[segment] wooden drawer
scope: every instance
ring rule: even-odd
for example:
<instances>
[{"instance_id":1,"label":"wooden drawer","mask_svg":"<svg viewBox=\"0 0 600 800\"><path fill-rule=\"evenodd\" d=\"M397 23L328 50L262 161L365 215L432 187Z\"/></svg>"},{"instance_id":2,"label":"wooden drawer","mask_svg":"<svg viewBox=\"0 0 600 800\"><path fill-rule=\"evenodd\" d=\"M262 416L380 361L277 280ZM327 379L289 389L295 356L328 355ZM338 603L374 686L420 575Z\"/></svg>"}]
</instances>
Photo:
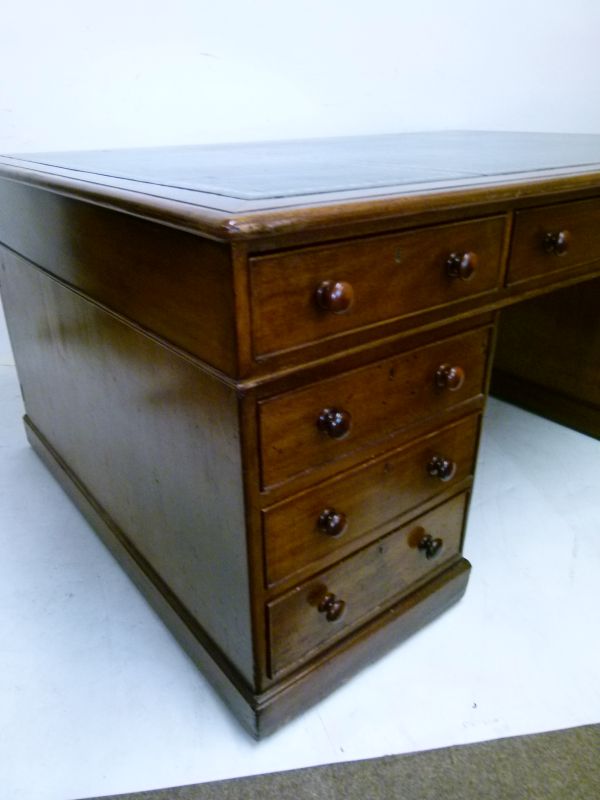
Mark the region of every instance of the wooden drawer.
<instances>
[{"instance_id":1,"label":"wooden drawer","mask_svg":"<svg viewBox=\"0 0 600 800\"><path fill-rule=\"evenodd\" d=\"M394 520L432 498L437 494L466 479L473 473L480 415L471 416L429 435L408 446L386 454L263 511L263 524L267 581L271 585L331 554L367 533L393 524ZM450 463L435 461L441 457Z\"/></svg>"},{"instance_id":2,"label":"wooden drawer","mask_svg":"<svg viewBox=\"0 0 600 800\"><path fill-rule=\"evenodd\" d=\"M338 459L373 442L382 440L412 424L420 422L479 395L484 389L490 330L486 327L428 345L264 401L259 404L259 430L263 487L269 487L288 480L298 474ZM441 387L444 370L451 367L457 370L453 377L463 376L457 385Z\"/></svg>"},{"instance_id":3,"label":"wooden drawer","mask_svg":"<svg viewBox=\"0 0 600 800\"><path fill-rule=\"evenodd\" d=\"M512 284L548 274L558 273L600 259L600 199L568 203L521 211L516 213L508 276L508 283Z\"/></svg>"},{"instance_id":4,"label":"wooden drawer","mask_svg":"<svg viewBox=\"0 0 600 800\"><path fill-rule=\"evenodd\" d=\"M467 495L460 495L376 542L267 605L271 673L276 674L344 636L359 624L389 605L413 584L422 579L459 553ZM431 559L423 546L428 535L433 540L441 539L444 545ZM325 596L331 596L328 604ZM341 610L341 617L335 618Z\"/></svg>"},{"instance_id":5,"label":"wooden drawer","mask_svg":"<svg viewBox=\"0 0 600 800\"><path fill-rule=\"evenodd\" d=\"M419 229L397 234L261 257L251 258L251 299L254 354L258 356L295 347L367 325L458 302L464 299L493 291L499 284L505 218L501 216L436 227ZM316 292L326 282L347 284L337 305L343 306L352 289L353 300L348 310L335 312L319 306ZM447 264L450 254L470 255L474 271L468 280L450 276ZM327 302L327 291L322 299Z\"/></svg>"}]
</instances>

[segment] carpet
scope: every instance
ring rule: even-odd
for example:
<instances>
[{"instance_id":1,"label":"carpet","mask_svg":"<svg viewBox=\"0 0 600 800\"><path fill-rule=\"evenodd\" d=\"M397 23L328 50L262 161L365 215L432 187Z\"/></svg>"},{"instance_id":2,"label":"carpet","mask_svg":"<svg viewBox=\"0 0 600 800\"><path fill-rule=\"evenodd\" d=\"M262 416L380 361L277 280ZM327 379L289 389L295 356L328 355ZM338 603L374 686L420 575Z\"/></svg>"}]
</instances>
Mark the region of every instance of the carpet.
<instances>
[{"instance_id":1,"label":"carpet","mask_svg":"<svg viewBox=\"0 0 600 800\"><path fill-rule=\"evenodd\" d=\"M410 800L549 800L600 800L600 724L546 733L508 738L409 754L349 762L194 785L111 796L110 800L247 800L254 797L263 800Z\"/></svg>"}]
</instances>

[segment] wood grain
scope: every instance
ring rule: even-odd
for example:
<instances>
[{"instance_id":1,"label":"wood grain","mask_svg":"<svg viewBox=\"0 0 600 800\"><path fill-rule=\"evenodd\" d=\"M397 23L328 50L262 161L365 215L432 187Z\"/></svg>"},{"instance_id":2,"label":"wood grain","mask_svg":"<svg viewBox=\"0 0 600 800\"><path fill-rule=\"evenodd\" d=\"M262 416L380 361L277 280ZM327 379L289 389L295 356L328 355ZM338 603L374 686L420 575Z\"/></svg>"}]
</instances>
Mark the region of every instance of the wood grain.
<instances>
[{"instance_id":1,"label":"wood grain","mask_svg":"<svg viewBox=\"0 0 600 800\"><path fill-rule=\"evenodd\" d=\"M461 599L466 589L471 566L466 559L461 558L451 562L445 569L386 609L385 613L372 619L341 641L333 648L315 656L308 664L302 666L288 677L283 676L271 690L261 695L256 711L258 737L266 736L345 683L360 669L374 662L395 646L430 622Z\"/></svg>"},{"instance_id":2,"label":"wood grain","mask_svg":"<svg viewBox=\"0 0 600 800\"><path fill-rule=\"evenodd\" d=\"M248 681L253 680L250 616L250 593L246 552L241 459L239 450L238 401L234 390L63 286L7 250L3 254L2 289L28 415L47 440L137 550Z\"/></svg>"},{"instance_id":3,"label":"wood grain","mask_svg":"<svg viewBox=\"0 0 600 800\"><path fill-rule=\"evenodd\" d=\"M600 439L600 280L596 280L569 288L515 306L502 312L500 318L491 391L498 396Z\"/></svg>"},{"instance_id":4,"label":"wood grain","mask_svg":"<svg viewBox=\"0 0 600 800\"><path fill-rule=\"evenodd\" d=\"M259 356L311 342L367 325L443 305L448 309L466 298L493 292L499 283L504 222L502 217L416 230L391 236L364 239L353 242L250 259L254 352ZM352 288L353 301L343 313L331 313L320 306L315 292L326 281L345 283ZM447 260L452 253L476 253L477 267L469 281L453 280L447 273Z\"/></svg>"},{"instance_id":5,"label":"wood grain","mask_svg":"<svg viewBox=\"0 0 600 800\"><path fill-rule=\"evenodd\" d=\"M271 671L275 674L302 660L306 660L315 651L349 633L357 624L382 610L414 583L458 555L462 534L466 498L463 494L459 496L374 543L327 571L318 575L268 605L271 664ZM330 620L317 608L328 591L346 603L346 610L339 620ZM428 560L417 546L424 532L442 538L444 546L435 560Z\"/></svg>"},{"instance_id":6,"label":"wood grain","mask_svg":"<svg viewBox=\"0 0 600 800\"><path fill-rule=\"evenodd\" d=\"M305 567L318 568L320 559L330 556L371 532L372 536L383 529L391 527L397 518L446 490L452 485L460 484L473 473L479 418L477 414L352 469L263 511L263 533L265 541L266 572L269 583L274 584ZM440 454L450 457L457 464L452 480L446 483L431 477L426 468L432 457ZM318 521L324 509L334 509L345 516L346 524L342 534L335 537L325 535L319 528Z\"/></svg>"},{"instance_id":7,"label":"wood grain","mask_svg":"<svg viewBox=\"0 0 600 800\"><path fill-rule=\"evenodd\" d=\"M497 311L508 306L498 348L497 365L511 369L528 399L557 397L597 410L598 299L585 283L600 273L600 136L441 133L231 147L0 157L0 282L24 393L30 441L247 727L257 736L270 732L461 597L470 567L460 554ZM541 299L520 314L517 304L578 282L582 287L554 301Z\"/></svg>"},{"instance_id":8,"label":"wood grain","mask_svg":"<svg viewBox=\"0 0 600 800\"><path fill-rule=\"evenodd\" d=\"M587 263L600 260L600 200L591 200L581 202L553 205L540 208L517 212L509 265L508 284L517 283L542 275L550 275L567 271ZM568 242L557 252L547 246L546 239L548 233L558 235L567 233Z\"/></svg>"},{"instance_id":9,"label":"wood grain","mask_svg":"<svg viewBox=\"0 0 600 800\"><path fill-rule=\"evenodd\" d=\"M531 196L559 196L573 190L580 192L597 188L600 171L600 137L593 135L454 131L285 142L221 146L219 165L215 163L215 146L79 153L27 154L0 157L0 175L41 187L51 186L60 193L224 239L261 239L263 244L270 237L336 229L347 226L343 235L351 235L356 226L379 220L389 220L429 209L465 209L497 202L521 202ZM318 179L298 193L298 186L312 169ZM383 179L373 182L373 171L380 172ZM261 193L257 187L269 183Z\"/></svg>"},{"instance_id":10,"label":"wood grain","mask_svg":"<svg viewBox=\"0 0 600 800\"><path fill-rule=\"evenodd\" d=\"M377 440L385 439L419 421L443 412L482 393L489 342L489 330L484 328L387 359L375 364L260 403L259 412L263 486L276 485L306 470L315 469ZM350 432L342 438L331 438L318 429L317 421L322 410L328 408L343 409L352 416ZM434 376L439 366L446 363L461 366L465 373L464 385L457 391L437 390Z\"/></svg>"},{"instance_id":11,"label":"wood grain","mask_svg":"<svg viewBox=\"0 0 600 800\"><path fill-rule=\"evenodd\" d=\"M235 375L237 371L237 353L232 270L228 248L199 237L108 210L14 183L0 180L0 242L91 299L226 373Z\"/></svg>"}]
</instances>

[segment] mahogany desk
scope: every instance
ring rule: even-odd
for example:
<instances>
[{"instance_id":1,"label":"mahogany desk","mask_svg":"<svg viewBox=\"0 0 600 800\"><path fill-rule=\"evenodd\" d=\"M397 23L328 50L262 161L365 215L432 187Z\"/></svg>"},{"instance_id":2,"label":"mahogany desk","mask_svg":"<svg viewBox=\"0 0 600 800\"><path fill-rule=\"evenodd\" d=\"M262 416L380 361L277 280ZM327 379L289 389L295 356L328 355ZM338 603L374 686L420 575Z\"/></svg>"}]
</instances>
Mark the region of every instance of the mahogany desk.
<instances>
[{"instance_id":1,"label":"mahogany desk","mask_svg":"<svg viewBox=\"0 0 600 800\"><path fill-rule=\"evenodd\" d=\"M500 393L597 435L600 429L599 319L600 233L600 136L469 133L439 133L264 144L7 156L0 158L0 284L26 408L28 440L241 720L257 737L268 733L458 600L466 588L470 565L460 554L501 308L494 383Z\"/></svg>"}]
</instances>

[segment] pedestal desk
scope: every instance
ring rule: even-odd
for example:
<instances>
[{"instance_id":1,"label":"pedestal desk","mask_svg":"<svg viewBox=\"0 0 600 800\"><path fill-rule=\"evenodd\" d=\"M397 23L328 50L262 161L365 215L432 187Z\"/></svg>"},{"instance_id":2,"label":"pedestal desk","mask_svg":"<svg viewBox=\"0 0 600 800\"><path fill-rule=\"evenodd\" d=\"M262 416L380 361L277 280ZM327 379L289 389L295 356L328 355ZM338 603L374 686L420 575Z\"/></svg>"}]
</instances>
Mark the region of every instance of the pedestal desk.
<instances>
[{"instance_id":1,"label":"pedestal desk","mask_svg":"<svg viewBox=\"0 0 600 800\"><path fill-rule=\"evenodd\" d=\"M0 160L1 288L26 409L25 425L31 444L242 722L257 736L267 734L458 600L466 588L470 565L460 554L498 321L503 308L494 383L502 394L599 435L599 291L600 261L600 136L453 132L260 144L4 156Z\"/></svg>"}]
</instances>

